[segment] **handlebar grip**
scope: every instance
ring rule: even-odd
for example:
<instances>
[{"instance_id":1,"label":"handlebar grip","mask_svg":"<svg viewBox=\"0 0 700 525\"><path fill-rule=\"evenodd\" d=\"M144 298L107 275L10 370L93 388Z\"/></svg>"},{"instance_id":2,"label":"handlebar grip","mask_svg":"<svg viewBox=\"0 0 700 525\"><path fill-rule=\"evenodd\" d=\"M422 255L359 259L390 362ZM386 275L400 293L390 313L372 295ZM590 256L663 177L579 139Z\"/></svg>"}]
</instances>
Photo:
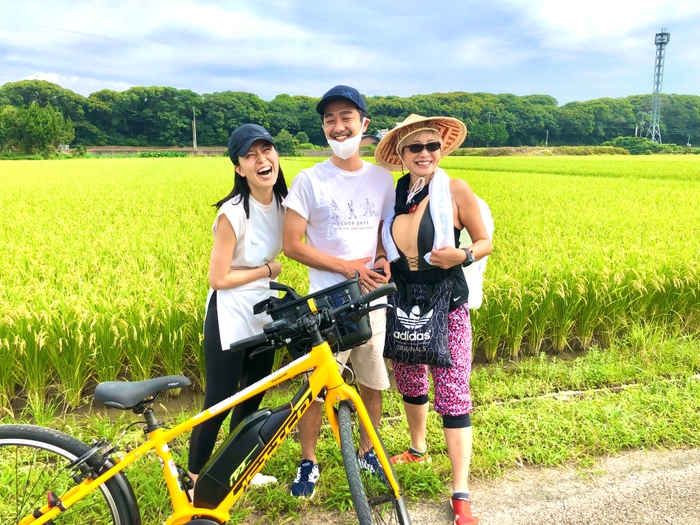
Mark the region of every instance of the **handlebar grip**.
<instances>
[{"instance_id":1,"label":"handlebar grip","mask_svg":"<svg viewBox=\"0 0 700 525\"><path fill-rule=\"evenodd\" d=\"M387 296L395 292L398 289L394 283L389 283L382 286L365 294L361 298L362 302L367 304L381 297Z\"/></svg>"},{"instance_id":2,"label":"handlebar grip","mask_svg":"<svg viewBox=\"0 0 700 525\"><path fill-rule=\"evenodd\" d=\"M252 347L259 346L268 342L267 338L267 334L263 333L254 336L237 341L231 344L229 350L235 352L241 351L245 351Z\"/></svg>"}]
</instances>

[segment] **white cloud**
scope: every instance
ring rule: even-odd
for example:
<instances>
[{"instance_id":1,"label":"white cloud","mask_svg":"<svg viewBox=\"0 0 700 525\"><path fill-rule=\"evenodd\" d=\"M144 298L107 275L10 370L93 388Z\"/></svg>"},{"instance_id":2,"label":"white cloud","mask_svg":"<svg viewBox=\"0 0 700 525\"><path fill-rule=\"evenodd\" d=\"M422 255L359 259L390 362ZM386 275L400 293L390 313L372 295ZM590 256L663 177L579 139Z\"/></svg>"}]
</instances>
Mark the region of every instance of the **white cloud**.
<instances>
[{"instance_id":1,"label":"white cloud","mask_svg":"<svg viewBox=\"0 0 700 525\"><path fill-rule=\"evenodd\" d=\"M639 71L648 72L650 85L654 55L653 33L666 25L673 36L667 57L667 71L677 74L676 92L697 93L698 47L697 30L700 2L685 0L657 4L653 1L591 0L580 2L508 0L492 5L448 1L448 15L425 18L414 14L426 4L408 0L401 14L378 3L363 3L362 14L367 23L357 18L357 5L323 4L312 7L297 0L260 0L255 2L214 0L124 0L119 3L24 0L3 11L0 23L0 79L45 78L83 94L103 88L123 89L131 85L178 85L204 94L228 89L251 91L268 100L280 93L319 95L335 82L356 85L368 94L410 94L457 90L500 92L506 91L550 93L565 101L572 96L594 98L607 94L646 91L647 82L637 90ZM425 31L426 20L430 20L430 31Z\"/></svg>"},{"instance_id":2,"label":"white cloud","mask_svg":"<svg viewBox=\"0 0 700 525\"><path fill-rule=\"evenodd\" d=\"M58 70L72 70L79 76L103 76L118 69L130 81L150 76L153 82L177 71L185 77L188 70L210 69L216 78L218 71L262 70L273 68L308 68L335 71L360 68L379 69L387 66L378 53L360 45L346 43L334 35L325 35L282 20L275 20L269 12L259 15L246 9L246 4L204 5L182 0L142 2L127 1L116 4L92 4L74 8L69 4L54 3L51 10L42 10L37 2L28 2L16 18L19 22L6 32L8 41L28 54L47 57ZM36 69L51 70L47 66L34 63ZM71 56L77 48L83 56Z\"/></svg>"},{"instance_id":3,"label":"white cloud","mask_svg":"<svg viewBox=\"0 0 700 525\"><path fill-rule=\"evenodd\" d=\"M122 91L130 88L133 85L124 82L105 80L87 77L72 76L62 75L54 73L37 72L23 78L23 80L45 80L59 85L63 87L86 96L93 92L105 89L110 89L116 91Z\"/></svg>"},{"instance_id":4,"label":"white cloud","mask_svg":"<svg viewBox=\"0 0 700 525\"><path fill-rule=\"evenodd\" d=\"M527 19L526 25L534 27L543 40L562 49L574 50L579 49L607 50L614 53L622 49L634 49L648 44L639 40L639 32L653 27L658 32L663 26L671 28L673 22L681 22L693 17L700 15L700 2L693 0L680 0L672 2L660 2L656 0L588 0L581 2L554 0L542 0L535 2L527 0L510 0L511 4L522 10Z\"/></svg>"},{"instance_id":5,"label":"white cloud","mask_svg":"<svg viewBox=\"0 0 700 525\"><path fill-rule=\"evenodd\" d=\"M454 50L445 57L444 66L448 67L456 65L487 70L495 70L521 63L535 57L536 53L531 50L519 48L512 43L502 38L475 36L469 36L454 44Z\"/></svg>"}]
</instances>

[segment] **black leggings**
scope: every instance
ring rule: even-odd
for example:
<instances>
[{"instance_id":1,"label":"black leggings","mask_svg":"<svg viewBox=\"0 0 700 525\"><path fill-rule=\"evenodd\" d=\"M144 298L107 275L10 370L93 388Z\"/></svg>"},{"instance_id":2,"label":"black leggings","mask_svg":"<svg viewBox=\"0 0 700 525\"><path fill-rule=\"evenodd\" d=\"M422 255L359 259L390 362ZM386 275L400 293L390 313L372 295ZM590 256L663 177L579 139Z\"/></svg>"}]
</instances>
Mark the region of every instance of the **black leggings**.
<instances>
[{"instance_id":1,"label":"black leggings","mask_svg":"<svg viewBox=\"0 0 700 525\"><path fill-rule=\"evenodd\" d=\"M206 368L206 388L204 406L205 410L271 373L275 352L265 352L250 359L248 353L223 351L221 347L215 291L210 300L204 327L204 345ZM219 430L228 412L227 411L200 424L194 428L191 435L188 468L190 472L198 474L211 455L214 448ZM257 410L264 396L264 392L236 406L232 411L229 428L231 432L243 418Z\"/></svg>"}]
</instances>

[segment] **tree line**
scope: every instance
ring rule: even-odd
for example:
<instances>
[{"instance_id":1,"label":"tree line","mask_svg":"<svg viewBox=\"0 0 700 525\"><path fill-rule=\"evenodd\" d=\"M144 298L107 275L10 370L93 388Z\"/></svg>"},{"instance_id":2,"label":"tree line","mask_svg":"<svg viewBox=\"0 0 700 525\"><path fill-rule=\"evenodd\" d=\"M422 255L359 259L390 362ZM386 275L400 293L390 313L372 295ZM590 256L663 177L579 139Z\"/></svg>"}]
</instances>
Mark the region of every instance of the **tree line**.
<instances>
[{"instance_id":1,"label":"tree line","mask_svg":"<svg viewBox=\"0 0 700 525\"><path fill-rule=\"evenodd\" d=\"M220 146L226 144L231 131L241 124L250 122L264 125L275 136L284 130L295 137L302 132L311 144L326 145L320 120L315 110L319 97L281 94L268 102L252 93L228 91L200 95L190 90L167 87L134 87L121 92L106 89L95 92L86 97L47 81L24 80L4 84L0 89L0 148L18 144L20 131L32 126L33 119L48 120L61 138L52 140L76 146L121 145L126 146L187 146L192 144L192 120L196 119L197 143L201 146ZM453 116L465 122L469 131L463 147L559 145L598 145L618 137L645 135L650 119L651 95L635 95L622 98L604 98L561 105L552 96L452 92L405 97L391 96L366 96L371 133L390 128L411 113L429 116ZM700 136L700 95L661 95L661 131L663 142L684 145Z\"/></svg>"}]
</instances>

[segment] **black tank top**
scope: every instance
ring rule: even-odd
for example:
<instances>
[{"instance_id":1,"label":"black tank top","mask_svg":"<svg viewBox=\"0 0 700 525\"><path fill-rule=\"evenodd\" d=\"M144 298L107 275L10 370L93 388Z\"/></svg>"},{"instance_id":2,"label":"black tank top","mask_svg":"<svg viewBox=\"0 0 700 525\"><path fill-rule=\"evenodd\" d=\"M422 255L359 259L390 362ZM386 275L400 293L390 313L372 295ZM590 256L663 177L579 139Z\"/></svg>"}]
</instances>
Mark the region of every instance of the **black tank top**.
<instances>
[{"instance_id":1,"label":"black tank top","mask_svg":"<svg viewBox=\"0 0 700 525\"><path fill-rule=\"evenodd\" d=\"M424 255L432 251L434 239L434 227L429 205L425 209L419 225L417 242L418 252L418 270L411 271L406 257L397 246L400 257L391 264L392 275L400 275L405 282L413 284L433 284L448 279L453 279L452 295L449 310L450 312L468 302L468 288L462 267L459 265L446 270L432 266L424 259ZM417 205L428 196L430 188L426 187L417 194L409 204L405 202L411 175L407 175L398 180L396 191L395 215L410 213L411 208ZM454 228L455 246L459 246L460 229ZM393 238L393 222L390 229Z\"/></svg>"}]
</instances>

